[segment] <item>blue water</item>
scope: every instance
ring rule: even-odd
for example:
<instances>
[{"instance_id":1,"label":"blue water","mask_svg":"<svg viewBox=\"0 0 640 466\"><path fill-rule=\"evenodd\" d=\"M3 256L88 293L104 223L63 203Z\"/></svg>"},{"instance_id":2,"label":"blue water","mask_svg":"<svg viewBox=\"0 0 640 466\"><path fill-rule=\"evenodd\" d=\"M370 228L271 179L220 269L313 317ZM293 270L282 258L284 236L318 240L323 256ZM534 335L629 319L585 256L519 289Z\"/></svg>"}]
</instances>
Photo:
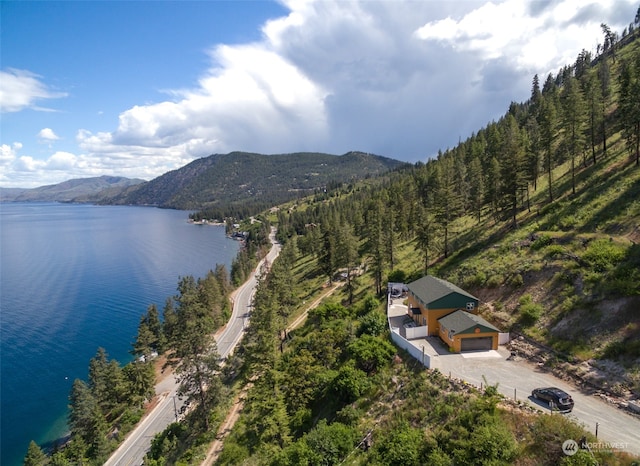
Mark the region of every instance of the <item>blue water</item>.
<instances>
[{"instance_id":1,"label":"blue water","mask_svg":"<svg viewBox=\"0 0 640 466\"><path fill-rule=\"evenodd\" d=\"M238 243L225 237L223 227L187 224L187 212L141 207L101 206L44 203L40 204L0 204L0 394L1 410L0 465L9 466L22 464L30 439L42 445L65 434L69 391L75 378L87 379L88 363L99 347L105 348L110 357L124 363L131 360L130 351L140 317L151 303L155 303L161 313L167 297L175 295L179 276L191 275L201 277L218 264L230 265L238 250Z\"/></svg>"}]
</instances>

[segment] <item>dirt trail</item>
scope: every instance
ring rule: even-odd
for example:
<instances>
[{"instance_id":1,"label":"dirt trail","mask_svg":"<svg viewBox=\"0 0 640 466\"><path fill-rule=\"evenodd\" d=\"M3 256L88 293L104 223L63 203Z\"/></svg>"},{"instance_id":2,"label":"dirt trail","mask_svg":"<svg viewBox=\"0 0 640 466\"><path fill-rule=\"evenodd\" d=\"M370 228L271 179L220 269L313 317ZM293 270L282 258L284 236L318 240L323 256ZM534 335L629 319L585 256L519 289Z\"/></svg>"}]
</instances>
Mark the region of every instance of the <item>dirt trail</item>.
<instances>
[{"instance_id":1,"label":"dirt trail","mask_svg":"<svg viewBox=\"0 0 640 466\"><path fill-rule=\"evenodd\" d=\"M225 439L229 434L237 421L244 406L244 402L248 392L254 383L250 382L243 387L234 400L231 409L222 423L217 433L216 438L208 449L206 457L200 466L212 466L218 458L223 449ZM308 306L304 312L293 321L287 329L287 333L303 324L308 314L308 311L318 306L322 300L334 293L336 289L343 285L341 283L336 283Z\"/></svg>"}]
</instances>

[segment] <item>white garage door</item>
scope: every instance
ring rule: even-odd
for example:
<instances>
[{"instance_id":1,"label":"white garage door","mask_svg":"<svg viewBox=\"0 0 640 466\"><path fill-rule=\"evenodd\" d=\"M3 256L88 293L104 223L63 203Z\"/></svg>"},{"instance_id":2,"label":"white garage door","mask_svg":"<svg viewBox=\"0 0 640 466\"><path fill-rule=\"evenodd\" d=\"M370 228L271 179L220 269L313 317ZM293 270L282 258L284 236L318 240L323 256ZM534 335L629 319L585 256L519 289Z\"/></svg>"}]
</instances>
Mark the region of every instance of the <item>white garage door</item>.
<instances>
[{"instance_id":1,"label":"white garage door","mask_svg":"<svg viewBox=\"0 0 640 466\"><path fill-rule=\"evenodd\" d=\"M491 350L493 345L493 337L481 337L479 338L463 338L461 341L461 351Z\"/></svg>"}]
</instances>

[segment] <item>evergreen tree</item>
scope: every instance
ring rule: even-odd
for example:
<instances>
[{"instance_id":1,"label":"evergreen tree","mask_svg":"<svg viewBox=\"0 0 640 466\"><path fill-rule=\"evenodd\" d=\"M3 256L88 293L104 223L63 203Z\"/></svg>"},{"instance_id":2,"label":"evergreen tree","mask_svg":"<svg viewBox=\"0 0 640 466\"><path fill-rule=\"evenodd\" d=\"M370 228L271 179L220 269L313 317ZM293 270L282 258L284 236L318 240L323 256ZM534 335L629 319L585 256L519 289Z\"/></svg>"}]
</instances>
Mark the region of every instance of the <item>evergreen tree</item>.
<instances>
[{"instance_id":1,"label":"evergreen tree","mask_svg":"<svg viewBox=\"0 0 640 466\"><path fill-rule=\"evenodd\" d=\"M124 367L122 371L128 387L127 397L130 403L134 405L141 405L145 400L149 400L155 395L155 376L154 367L151 362L132 362Z\"/></svg>"},{"instance_id":2,"label":"evergreen tree","mask_svg":"<svg viewBox=\"0 0 640 466\"><path fill-rule=\"evenodd\" d=\"M29 444L27 453L24 459L23 464L25 466L44 466L49 464L49 460L47 456L41 448L32 440Z\"/></svg>"},{"instance_id":3,"label":"evergreen tree","mask_svg":"<svg viewBox=\"0 0 640 466\"><path fill-rule=\"evenodd\" d=\"M106 415L114 408L125 400L128 389L120 367L118 362L114 360L109 361L108 356L104 348L99 348L96 355L90 360L89 367L89 386L93 395L103 411Z\"/></svg>"},{"instance_id":4,"label":"evergreen tree","mask_svg":"<svg viewBox=\"0 0 640 466\"><path fill-rule=\"evenodd\" d=\"M247 429L255 440L264 446L273 445L283 448L291 442L291 437L289 425L289 420L286 410L286 406L279 382L280 374L273 369L265 372L256 382L248 397L247 422Z\"/></svg>"},{"instance_id":5,"label":"evergreen tree","mask_svg":"<svg viewBox=\"0 0 640 466\"><path fill-rule=\"evenodd\" d=\"M277 334L278 332L276 303L273 292L269 288L267 280L263 278L259 280L254 297L250 324L245 338L247 350L247 363L253 373L260 374L273 367L277 358L276 349L278 345L278 341Z\"/></svg>"},{"instance_id":6,"label":"evergreen tree","mask_svg":"<svg viewBox=\"0 0 640 466\"><path fill-rule=\"evenodd\" d=\"M539 116L540 120L539 122L540 130L541 142L544 152L544 164L547 172L548 180L549 202L553 202L553 186L552 173L555 161L554 155L554 144L556 136L556 110L552 95L544 95L541 103L541 107Z\"/></svg>"},{"instance_id":7,"label":"evergreen tree","mask_svg":"<svg viewBox=\"0 0 640 466\"><path fill-rule=\"evenodd\" d=\"M151 304L147 309L146 318L146 322L149 329L155 338L152 347L159 353L163 353L165 349L166 341L163 330L163 326L159 316L159 312L155 304Z\"/></svg>"},{"instance_id":8,"label":"evergreen tree","mask_svg":"<svg viewBox=\"0 0 640 466\"><path fill-rule=\"evenodd\" d=\"M358 240L349 224L343 224L338 231L338 242L336 250L337 260L338 266L346 268L347 290L349 294L349 304L352 304L354 288L352 281L353 271L357 268L359 259L358 246Z\"/></svg>"},{"instance_id":9,"label":"evergreen tree","mask_svg":"<svg viewBox=\"0 0 640 466\"><path fill-rule=\"evenodd\" d=\"M338 222L334 215L330 215L322 225L322 244L323 246L319 260L319 263L322 270L327 276L330 284L333 280L333 277L337 269L337 237L338 239L337 226Z\"/></svg>"},{"instance_id":10,"label":"evergreen tree","mask_svg":"<svg viewBox=\"0 0 640 466\"><path fill-rule=\"evenodd\" d=\"M381 199L377 198L371 201L365 211L366 229L365 234L366 242L365 246L367 255L371 258L371 266L377 294L382 292L383 273L387 262L385 254L385 239L383 231L383 223L385 222L384 213L384 209Z\"/></svg>"},{"instance_id":11,"label":"evergreen tree","mask_svg":"<svg viewBox=\"0 0 640 466\"><path fill-rule=\"evenodd\" d=\"M472 211L477 217L478 224L480 224L484 197L485 195L485 189L481 163L479 157L473 157L470 163L468 172L469 176L470 196L470 206Z\"/></svg>"},{"instance_id":12,"label":"evergreen tree","mask_svg":"<svg viewBox=\"0 0 640 466\"><path fill-rule=\"evenodd\" d=\"M526 170L521 132L515 119L512 115L508 115L503 123L503 156L500 161L501 179L501 192L507 207L510 211L513 226L517 227L517 209L518 195L522 189L527 187Z\"/></svg>"},{"instance_id":13,"label":"evergreen tree","mask_svg":"<svg viewBox=\"0 0 640 466\"><path fill-rule=\"evenodd\" d=\"M619 78L619 106L620 118L627 147L630 153L635 156L636 165L640 164L640 52L636 51L636 53L631 57L631 61L623 61Z\"/></svg>"},{"instance_id":14,"label":"evergreen tree","mask_svg":"<svg viewBox=\"0 0 640 466\"><path fill-rule=\"evenodd\" d=\"M142 315L140 319L136 338L133 344L133 348L132 353L137 357L145 359L148 359L153 352L156 341L156 337L152 332L149 327L146 316Z\"/></svg>"},{"instance_id":15,"label":"evergreen tree","mask_svg":"<svg viewBox=\"0 0 640 466\"><path fill-rule=\"evenodd\" d=\"M452 222L461 210L461 200L458 192L456 188L457 180L455 176L454 164L451 155L446 155L440 159L438 164L435 167L435 177L436 193L434 197L435 205L435 216L443 232L443 248L444 258L448 257L450 250L450 231Z\"/></svg>"},{"instance_id":16,"label":"evergreen tree","mask_svg":"<svg viewBox=\"0 0 640 466\"><path fill-rule=\"evenodd\" d=\"M277 304L277 326L279 330L282 345L287 336L286 331L288 320L297 302L295 298L293 283L293 275L292 270L295 264L296 257L295 246L295 240L286 242L283 248L280 255L273 265L267 278L266 279L267 285L271 290L273 299Z\"/></svg>"},{"instance_id":17,"label":"evergreen tree","mask_svg":"<svg viewBox=\"0 0 640 466\"><path fill-rule=\"evenodd\" d=\"M434 217L430 212L428 208L424 207L422 203L419 202L415 221L416 225L416 236L417 248L422 252L424 267L424 274L428 274L431 254L435 248L435 238L437 231L437 226Z\"/></svg>"},{"instance_id":18,"label":"evergreen tree","mask_svg":"<svg viewBox=\"0 0 640 466\"><path fill-rule=\"evenodd\" d=\"M538 74L535 74L532 81L532 87L530 100L531 108L531 114L535 115L537 114L540 101L541 97L541 93Z\"/></svg>"},{"instance_id":19,"label":"evergreen tree","mask_svg":"<svg viewBox=\"0 0 640 466\"><path fill-rule=\"evenodd\" d=\"M577 79L573 77L570 77L565 81L561 96L563 129L571 162L572 193L575 194L575 159L578 152L582 150L584 146L583 131L585 108L583 95Z\"/></svg>"},{"instance_id":20,"label":"evergreen tree","mask_svg":"<svg viewBox=\"0 0 640 466\"><path fill-rule=\"evenodd\" d=\"M541 159L540 155L541 151L541 140L539 124L536 118L531 115L527 120L525 128L527 136L526 153L527 177L533 184L533 188L534 192L537 191L537 180L540 175L541 165Z\"/></svg>"},{"instance_id":21,"label":"evergreen tree","mask_svg":"<svg viewBox=\"0 0 640 466\"><path fill-rule=\"evenodd\" d=\"M491 211L495 222L497 222L498 218L499 196L501 188L500 184L501 180L500 169L500 165L497 158L495 156L491 157L487 171L487 180L486 185L487 187L485 193L487 200L486 202L491 206Z\"/></svg>"},{"instance_id":22,"label":"evergreen tree","mask_svg":"<svg viewBox=\"0 0 640 466\"><path fill-rule=\"evenodd\" d=\"M600 120L601 124L601 133L603 148L603 156L606 157L607 153L607 112L609 105L611 93L610 72L609 62L605 59L601 59L598 63L597 73L601 88L601 94L602 98L601 103L601 116Z\"/></svg>"},{"instance_id":23,"label":"evergreen tree","mask_svg":"<svg viewBox=\"0 0 640 466\"><path fill-rule=\"evenodd\" d=\"M215 328L213 319L210 312L203 303L199 291L201 284L197 283L191 275L180 279L178 287L179 295L175 297L176 305L176 321L169 344L172 351L172 356L177 359L176 374L180 383L180 391L191 399L197 402L202 412L206 427L209 428L209 410L211 406L208 401L211 397L207 395L207 387L211 384L219 369L217 347L213 332Z\"/></svg>"},{"instance_id":24,"label":"evergreen tree","mask_svg":"<svg viewBox=\"0 0 640 466\"><path fill-rule=\"evenodd\" d=\"M603 97L602 94L602 89L597 72L594 70L589 70L583 77L582 82L582 86L585 97L585 104L587 109L588 129L588 136L590 144L593 164L597 164L596 148L597 144L598 132L602 124L601 122L602 114L601 110Z\"/></svg>"},{"instance_id":25,"label":"evergreen tree","mask_svg":"<svg viewBox=\"0 0 640 466\"><path fill-rule=\"evenodd\" d=\"M71 389L70 400L69 425L72 437L78 439L78 446L82 445L79 449L78 454L84 455L83 450L88 457L96 458L106 453L107 441L106 437L108 426L97 400L94 396L89 386L83 381L76 379Z\"/></svg>"}]
</instances>

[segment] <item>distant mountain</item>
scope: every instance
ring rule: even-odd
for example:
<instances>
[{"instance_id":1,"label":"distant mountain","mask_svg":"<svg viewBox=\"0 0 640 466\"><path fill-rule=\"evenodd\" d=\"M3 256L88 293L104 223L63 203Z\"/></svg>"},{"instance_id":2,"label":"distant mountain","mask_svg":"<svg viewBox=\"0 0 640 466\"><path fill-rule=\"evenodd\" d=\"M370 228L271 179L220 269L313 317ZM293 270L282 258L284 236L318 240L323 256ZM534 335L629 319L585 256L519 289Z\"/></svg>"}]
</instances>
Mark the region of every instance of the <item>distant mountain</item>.
<instances>
[{"instance_id":1,"label":"distant mountain","mask_svg":"<svg viewBox=\"0 0 640 466\"><path fill-rule=\"evenodd\" d=\"M241 152L234 152L227 154L217 154L196 160L181 168L167 173L149 182L131 187L117 193L111 198L93 199L93 202L114 204L147 205L188 210L204 210L222 212L226 214L243 209L244 213L255 212L319 190L372 176L376 176L407 164L393 159L360 152L350 152L340 156L321 153L298 153L269 155Z\"/></svg>"},{"instance_id":2,"label":"distant mountain","mask_svg":"<svg viewBox=\"0 0 640 466\"><path fill-rule=\"evenodd\" d=\"M113 195L116 191L119 192L128 187L144 183L144 180L113 176L101 176L101 177L74 179L57 184L44 186L31 189L9 188L0 188L0 201L5 202L86 202L89 197L95 197L100 195L100 193L109 192Z\"/></svg>"}]
</instances>

